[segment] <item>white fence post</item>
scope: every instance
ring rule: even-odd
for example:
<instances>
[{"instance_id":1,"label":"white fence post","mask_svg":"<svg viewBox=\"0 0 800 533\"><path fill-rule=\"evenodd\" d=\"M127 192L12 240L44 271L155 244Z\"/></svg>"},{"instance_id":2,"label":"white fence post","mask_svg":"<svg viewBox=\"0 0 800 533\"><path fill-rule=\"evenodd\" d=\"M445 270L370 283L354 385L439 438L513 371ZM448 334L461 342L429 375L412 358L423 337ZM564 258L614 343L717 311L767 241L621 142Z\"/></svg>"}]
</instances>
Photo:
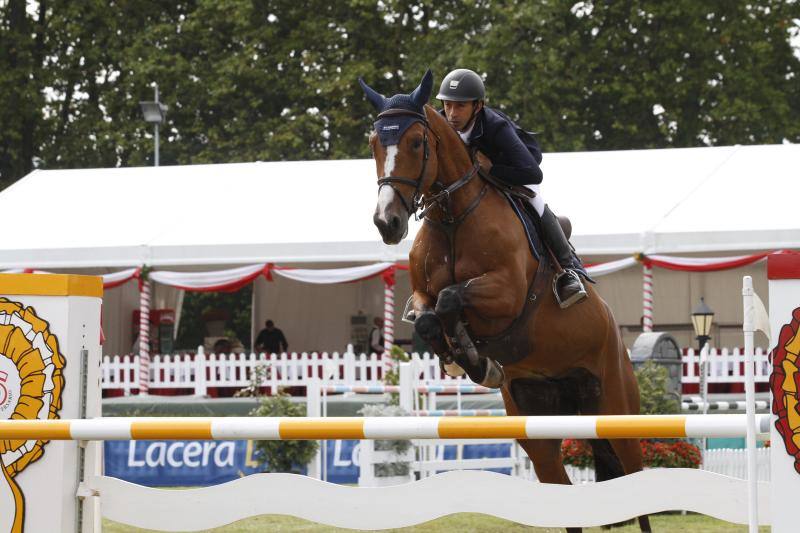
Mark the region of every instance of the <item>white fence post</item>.
<instances>
[{"instance_id":1,"label":"white fence post","mask_svg":"<svg viewBox=\"0 0 800 533\"><path fill-rule=\"evenodd\" d=\"M312 378L308 381L307 388L306 399L307 411L306 416L311 417L321 417L321 386L319 378ZM321 480L322 464L322 447L320 442L314 457L308 465L308 476Z\"/></svg>"},{"instance_id":2,"label":"white fence post","mask_svg":"<svg viewBox=\"0 0 800 533\"><path fill-rule=\"evenodd\" d=\"M344 383L353 387L356 383L356 358L352 344L348 344L346 352L343 354L344 370Z\"/></svg>"},{"instance_id":3,"label":"white fence post","mask_svg":"<svg viewBox=\"0 0 800 533\"><path fill-rule=\"evenodd\" d=\"M359 470L358 487L372 487L376 485L375 479L374 466L375 461L374 456L374 440L361 440L359 444Z\"/></svg>"},{"instance_id":4,"label":"white fence post","mask_svg":"<svg viewBox=\"0 0 800 533\"><path fill-rule=\"evenodd\" d=\"M755 390L754 379L753 345L755 328L755 312L753 282L751 276L744 276L742 293L744 314L743 323L745 362L745 387L747 430L746 440L747 460L748 500L748 517L750 533L758 533L758 511L757 504L758 500L756 450Z\"/></svg>"},{"instance_id":5,"label":"white fence post","mask_svg":"<svg viewBox=\"0 0 800 533\"><path fill-rule=\"evenodd\" d=\"M206 359L204 351L204 348L201 344L198 348L194 361L195 387L195 396L203 397L207 396L206 364Z\"/></svg>"},{"instance_id":6,"label":"white fence post","mask_svg":"<svg viewBox=\"0 0 800 533\"><path fill-rule=\"evenodd\" d=\"M415 392L414 387L414 377L412 371L412 362L405 362L400 363L399 372L399 384L400 388L399 399L399 407L409 414L413 412L413 400Z\"/></svg>"}]
</instances>

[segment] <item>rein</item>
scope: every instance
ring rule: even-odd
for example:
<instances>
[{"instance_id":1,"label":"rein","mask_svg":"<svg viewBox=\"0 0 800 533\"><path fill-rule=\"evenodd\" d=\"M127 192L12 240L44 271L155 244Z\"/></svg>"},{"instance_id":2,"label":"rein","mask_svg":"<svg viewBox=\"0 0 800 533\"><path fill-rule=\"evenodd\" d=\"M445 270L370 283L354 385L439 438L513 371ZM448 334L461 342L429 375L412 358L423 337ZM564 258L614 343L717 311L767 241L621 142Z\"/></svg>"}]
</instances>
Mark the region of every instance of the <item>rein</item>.
<instances>
[{"instance_id":1,"label":"rein","mask_svg":"<svg viewBox=\"0 0 800 533\"><path fill-rule=\"evenodd\" d=\"M431 128L426 115L409 110L401 109L390 109L379 113L378 119L390 116L404 115L412 117L424 126L423 142L424 146L421 170L416 180L401 176L382 176L378 178L378 187L390 186L400 198L410 217L412 213L416 220L422 219L445 233L449 244L451 277L454 284L456 280L455 270L456 262L455 235L462 222L476 209L488 191L491 181L480 173L480 164L476 159L469 171L449 186L444 186L437 177L431 186L431 190L438 189L426 198L422 192L430 151L428 133L429 129L437 140L436 149L437 153L441 139ZM485 181L480 192L458 217L453 217L451 195L469 183L476 175ZM395 184L400 184L415 187L409 202L398 189ZM433 207L438 207L442 214L442 221L435 220L427 216Z\"/></svg>"},{"instance_id":2,"label":"rein","mask_svg":"<svg viewBox=\"0 0 800 533\"><path fill-rule=\"evenodd\" d=\"M431 186L440 190L426 198L421 190L424 183L428 160L430 155L430 145L428 135L429 129L437 141L436 148L437 154L440 140L438 136L431 128L426 115L409 110L401 109L389 109L378 114L378 119L390 116L404 115L413 117L424 126L423 141L423 155L420 173L416 179L400 176L382 176L378 178L379 191L382 186L389 186L397 193L410 217L414 216L416 220L420 219L431 220L426 216L433 207L438 206L442 212L445 224L460 224L477 206L488 190L485 184L481 192L465 211L456 220L451 213L451 195L471 181L479 172L479 164L476 160L469 172L450 185L445 187L437 178ZM407 185L414 188L410 201L399 191L395 184Z\"/></svg>"}]
</instances>

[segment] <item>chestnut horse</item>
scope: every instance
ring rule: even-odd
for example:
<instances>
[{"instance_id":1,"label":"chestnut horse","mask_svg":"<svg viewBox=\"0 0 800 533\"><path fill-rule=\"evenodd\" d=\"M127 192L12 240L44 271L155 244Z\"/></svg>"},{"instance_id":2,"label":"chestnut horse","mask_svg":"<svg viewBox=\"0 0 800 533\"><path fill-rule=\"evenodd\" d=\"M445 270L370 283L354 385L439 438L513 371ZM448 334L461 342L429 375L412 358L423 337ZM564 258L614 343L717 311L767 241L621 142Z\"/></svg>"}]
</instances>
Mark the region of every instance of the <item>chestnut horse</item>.
<instances>
[{"instance_id":1,"label":"chestnut horse","mask_svg":"<svg viewBox=\"0 0 800 533\"><path fill-rule=\"evenodd\" d=\"M555 269L544 253L538 262L530 251L523 226L511 205L508 190L491 178L480 174L463 142L443 117L428 105L433 75L428 71L419 87L411 95L396 95L388 100L359 80L366 94L379 113L370 141L379 179L379 195L374 220L385 244L397 244L406 236L409 217L421 209L424 222L415 239L409 257L415 330L431 345L442 360L460 365L474 381L500 387L508 415L604 415L639 414L639 392L631 363L611 311L590 284L586 301L561 310L551 289ZM589 440L594 455L598 482L642 470L642 453L638 439ZM561 459L561 440L522 440L518 441L530 458L540 482L571 484ZM648 517L638 517L642 531L649 531Z\"/></svg>"}]
</instances>

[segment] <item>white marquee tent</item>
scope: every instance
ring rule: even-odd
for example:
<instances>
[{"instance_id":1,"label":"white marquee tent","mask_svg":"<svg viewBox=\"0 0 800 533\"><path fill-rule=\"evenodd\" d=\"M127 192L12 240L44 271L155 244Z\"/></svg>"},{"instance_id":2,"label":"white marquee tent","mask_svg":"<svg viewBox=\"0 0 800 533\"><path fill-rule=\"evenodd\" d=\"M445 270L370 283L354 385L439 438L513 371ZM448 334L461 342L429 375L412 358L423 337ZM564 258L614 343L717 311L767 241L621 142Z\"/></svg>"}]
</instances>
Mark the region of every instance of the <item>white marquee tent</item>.
<instances>
[{"instance_id":1,"label":"white marquee tent","mask_svg":"<svg viewBox=\"0 0 800 533\"><path fill-rule=\"evenodd\" d=\"M415 228L401 247L384 246L371 222L376 196L374 164L368 160L292 162L35 171L0 193L0 210L7 220L21 223L0 241L0 268L57 268L105 266L250 264L263 261L288 262L388 261L405 260ZM800 194L800 146L792 145L751 146L546 154L543 164L545 197L556 211L571 216L575 230L574 243L582 255L610 255L642 252L673 253L747 250L800 247L797 207Z\"/></svg>"},{"instance_id":2,"label":"white marquee tent","mask_svg":"<svg viewBox=\"0 0 800 533\"><path fill-rule=\"evenodd\" d=\"M0 269L29 268L70 271L101 268L107 271L141 265L174 270L189 269L209 270L226 266L271 262L309 267L404 261L418 225L412 224L408 239L395 248L383 245L371 221L376 199L375 168L371 160L283 162L103 169L37 170L0 193L0 211L5 215L6 231L0 243ZM545 175L544 196L556 212L569 215L573 222L575 248L588 261L605 261L636 253L731 255L749 251L800 248L800 145L769 145L702 148L545 154L542 166ZM323 335L298 348L334 349ZM373 306L371 297L350 304L348 310ZM604 296L614 302L614 292L625 291L612 287ZM278 312L268 306L255 319ZM633 323L641 310L639 306L627 321ZM282 301L275 293L271 301Z\"/></svg>"}]
</instances>

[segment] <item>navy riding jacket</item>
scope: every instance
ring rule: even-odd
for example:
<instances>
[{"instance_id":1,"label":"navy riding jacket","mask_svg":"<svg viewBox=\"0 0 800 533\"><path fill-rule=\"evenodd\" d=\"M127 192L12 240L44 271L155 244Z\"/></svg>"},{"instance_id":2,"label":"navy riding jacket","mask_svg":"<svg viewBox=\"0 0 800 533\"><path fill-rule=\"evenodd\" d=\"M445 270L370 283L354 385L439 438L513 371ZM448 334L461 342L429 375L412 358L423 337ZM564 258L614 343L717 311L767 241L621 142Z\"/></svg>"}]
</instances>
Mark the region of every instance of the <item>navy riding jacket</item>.
<instances>
[{"instance_id":1,"label":"navy riding jacket","mask_svg":"<svg viewBox=\"0 0 800 533\"><path fill-rule=\"evenodd\" d=\"M471 147L475 147L490 159L492 163L491 174L501 180L514 185L523 185L538 184L542 182L543 174L539 166L542 159L541 149L532 134L522 129L508 117L500 111L484 106L477 116L467 144ZM440 113L444 115L443 109Z\"/></svg>"}]
</instances>

